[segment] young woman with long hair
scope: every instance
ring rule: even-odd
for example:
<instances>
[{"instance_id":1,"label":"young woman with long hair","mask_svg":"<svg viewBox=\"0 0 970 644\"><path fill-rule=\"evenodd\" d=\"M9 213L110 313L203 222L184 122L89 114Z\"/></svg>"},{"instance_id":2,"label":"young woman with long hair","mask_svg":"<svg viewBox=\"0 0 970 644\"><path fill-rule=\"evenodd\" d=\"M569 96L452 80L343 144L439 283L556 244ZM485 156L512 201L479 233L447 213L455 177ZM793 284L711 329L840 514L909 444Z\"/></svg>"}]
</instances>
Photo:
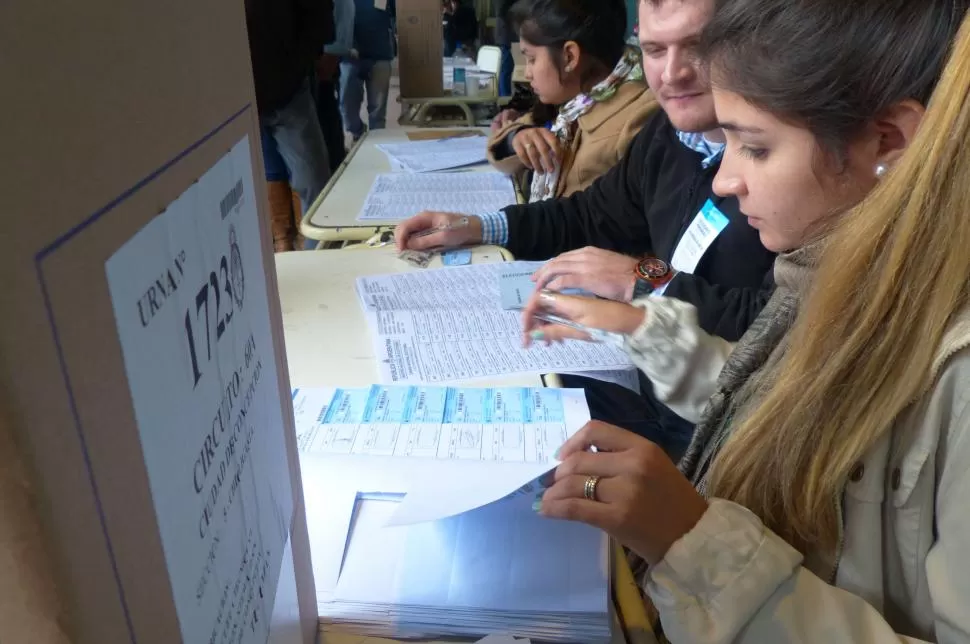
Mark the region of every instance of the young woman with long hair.
<instances>
[{"instance_id":1,"label":"young woman with long hair","mask_svg":"<svg viewBox=\"0 0 970 644\"><path fill-rule=\"evenodd\" d=\"M569 195L583 189L619 162L648 117L657 106L643 79L643 71L639 50L625 45L626 15L624 3L619 0L520 0L512 8L510 17L519 34L522 51L526 58L525 74L537 96L537 101L530 113L496 130L491 136L488 146L489 161L498 169L508 174L519 175L531 170L530 202Z\"/></svg>"},{"instance_id":2,"label":"young woman with long hair","mask_svg":"<svg viewBox=\"0 0 970 644\"><path fill-rule=\"evenodd\" d=\"M626 334L627 346L663 394L699 424L679 469L651 442L612 426L591 423L564 445L554 483L536 505L543 515L587 522L608 531L635 553L643 588L658 610L664 633L671 642L899 641L899 636L944 642L970 641L970 361L970 21L967 0L926 0L917 3L876 0L722 0L699 48L710 64L717 112L728 142L715 190L736 195L766 246L782 251L775 265L778 289L760 317L735 347L704 334L692 324L690 307L655 296L631 306L549 294L536 296L528 313L546 309L584 324ZM527 319L528 329L543 339L575 338L575 332Z\"/></svg>"}]
</instances>

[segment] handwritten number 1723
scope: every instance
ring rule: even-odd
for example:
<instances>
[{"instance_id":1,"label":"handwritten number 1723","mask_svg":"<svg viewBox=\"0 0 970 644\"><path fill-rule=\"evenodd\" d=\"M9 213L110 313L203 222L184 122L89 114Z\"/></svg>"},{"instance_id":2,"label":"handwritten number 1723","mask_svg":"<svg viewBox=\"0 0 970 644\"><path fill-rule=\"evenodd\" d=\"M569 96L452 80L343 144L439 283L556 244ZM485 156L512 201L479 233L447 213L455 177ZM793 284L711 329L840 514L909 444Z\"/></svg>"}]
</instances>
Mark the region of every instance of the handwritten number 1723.
<instances>
[{"instance_id":1,"label":"handwritten number 1723","mask_svg":"<svg viewBox=\"0 0 970 644\"><path fill-rule=\"evenodd\" d=\"M208 282L202 284L196 295L196 319L204 328L206 362L211 361L213 345L221 339L232 319L233 313L233 296L227 258L222 256L219 266L219 271L210 272ZM197 385L202 376L190 307L185 314L184 322L194 379L193 388ZM215 303L214 317L210 318L209 302L212 293ZM225 302L228 310L223 314L221 310L222 302ZM212 337L213 321L215 328L215 338ZM227 298L221 298L222 290L226 293ZM201 337L199 347L201 350Z\"/></svg>"}]
</instances>

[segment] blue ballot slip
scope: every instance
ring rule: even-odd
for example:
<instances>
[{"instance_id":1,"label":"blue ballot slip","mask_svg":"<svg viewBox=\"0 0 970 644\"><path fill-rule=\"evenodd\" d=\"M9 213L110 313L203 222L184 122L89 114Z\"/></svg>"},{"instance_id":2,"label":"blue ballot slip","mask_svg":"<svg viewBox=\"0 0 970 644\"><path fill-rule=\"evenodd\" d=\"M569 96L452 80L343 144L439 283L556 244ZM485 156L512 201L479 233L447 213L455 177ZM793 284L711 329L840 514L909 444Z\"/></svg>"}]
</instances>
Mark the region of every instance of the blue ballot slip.
<instances>
[{"instance_id":1,"label":"blue ballot slip","mask_svg":"<svg viewBox=\"0 0 970 644\"><path fill-rule=\"evenodd\" d=\"M500 269L499 282L501 305L503 309L508 310L522 309L535 290L535 284L532 280L533 274L546 262L523 262L511 262ZM579 295L595 297L592 293L579 289L563 289L561 293L567 295Z\"/></svg>"},{"instance_id":2,"label":"blue ballot slip","mask_svg":"<svg viewBox=\"0 0 970 644\"><path fill-rule=\"evenodd\" d=\"M459 249L444 252L442 255L442 261L445 266L461 266L471 264L472 252L470 249Z\"/></svg>"},{"instance_id":3,"label":"blue ballot slip","mask_svg":"<svg viewBox=\"0 0 970 644\"><path fill-rule=\"evenodd\" d=\"M373 385L368 388L339 388L332 390L298 388L292 393L298 443L302 452L326 454L345 454L462 459L474 461L543 462L550 460L556 448L590 418L582 392L550 388L506 387L493 388L384 385Z\"/></svg>"}]
</instances>

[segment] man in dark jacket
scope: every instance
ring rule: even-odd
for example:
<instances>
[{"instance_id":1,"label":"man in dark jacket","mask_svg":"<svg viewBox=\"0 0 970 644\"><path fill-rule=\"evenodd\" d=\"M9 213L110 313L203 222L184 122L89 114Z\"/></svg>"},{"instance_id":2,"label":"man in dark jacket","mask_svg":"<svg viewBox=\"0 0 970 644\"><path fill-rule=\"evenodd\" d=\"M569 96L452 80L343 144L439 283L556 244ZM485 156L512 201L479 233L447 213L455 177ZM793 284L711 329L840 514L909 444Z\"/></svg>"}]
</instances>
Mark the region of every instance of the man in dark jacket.
<instances>
[{"instance_id":1,"label":"man in dark jacket","mask_svg":"<svg viewBox=\"0 0 970 644\"><path fill-rule=\"evenodd\" d=\"M494 3L495 11L495 40L501 51L501 60L498 81L498 90L499 96L505 97L513 95L512 86L512 78L514 71L514 59L512 53L512 43L518 42L518 36L514 31L509 23L509 13L515 0L498 0Z\"/></svg>"},{"instance_id":2,"label":"man in dark jacket","mask_svg":"<svg viewBox=\"0 0 970 644\"><path fill-rule=\"evenodd\" d=\"M264 135L273 139L289 175L289 184L300 197L305 212L329 180L330 172L325 143L310 91L309 74L324 45L334 39L333 0L245 0L248 30L258 111ZM280 250L292 245L293 227L280 210L280 217L274 211L273 226L274 241Z\"/></svg>"},{"instance_id":3,"label":"man in dark jacket","mask_svg":"<svg viewBox=\"0 0 970 644\"><path fill-rule=\"evenodd\" d=\"M627 301L656 291L695 304L701 326L709 332L736 341L762 309L774 287L771 271L774 256L761 245L757 231L748 226L735 198L723 198L714 193L712 184L724 149L724 137L718 127L710 86L691 49L713 10L713 0L641 0L640 5L640 35L646 79L663 108L647 122L622 161L585 190L567 198L507 207L503 211L470 218L467 226L454 226L460 216L446 213L422 213L396 227L397 246L416 249L477 243L504 245L519 259L553 259L535 274L537 285L553 289L580 288L602 297ZM642 398L615 386L589 382L586 378L567 383L585 386L593 416L653 437L675 455L688 441L692 427L654 399L648 382ZM655 283L637 277L636 266L645 255L669 264L674 277L655 290ZM430 228L443 231L421 237L411 235Z\"/></svg>"},{"instance_id":4,"label":"man in dark jacket","mask_svg":"<svg viewBox=\"0 0 970 644\"><path fill-rule=\"evenodd\" d=\"M335 172L346 156L345 137L339 99L340 59L352 56L354 41L355 9L354 0L334 0L335 39L324 48L324 54L316 61L316 91L314 95L318 116L327 148L331 172Z\"/></svg>"}]
</instances>

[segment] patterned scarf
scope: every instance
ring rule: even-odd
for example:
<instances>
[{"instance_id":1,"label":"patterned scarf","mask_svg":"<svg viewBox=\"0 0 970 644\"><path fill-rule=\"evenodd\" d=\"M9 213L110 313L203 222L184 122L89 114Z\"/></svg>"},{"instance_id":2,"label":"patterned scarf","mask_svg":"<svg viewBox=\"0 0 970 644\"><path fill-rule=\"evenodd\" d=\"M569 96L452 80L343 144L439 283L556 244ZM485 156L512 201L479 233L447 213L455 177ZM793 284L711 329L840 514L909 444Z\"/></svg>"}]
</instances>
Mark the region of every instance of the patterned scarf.
<instances>
[{"instance_id":1,"label":"patterned scarf","mask_svg":"<svg viewBox=\"0 0 970 644\"><path fill-rule=\"evenodd\" d=\"M773 268L776 288L763 310L740 340L728 358L718 378L717 389L708 402L695 429L691 442L679 465L681 470L702 494L707 495L707 477L710 465L731 432L743 410L757 404L760 397L772 385L780 362L787 348L788 334L796 318L801 301L808 291L823 241L817 241L795 251L778 255Z\"/></svg>"},{"instance_id":2,"label":"patterned scarf","mask_svg":"<svg viewBox=\"0 0 970 644\"><path fill-rule=\"evenodd\" d=\"M750 409L771 385L787 347L788 334L795 320L802 298L807 294L824 240L820 240L792 252L782 254L777 257L773 268L776 288L765 307L737 344L724 365L718 379L716 391L708 402L694 431L690 444L678 467L701 494L707 497L707 485L710 466L746 409ZM647 564L631 551L628 559L638 584L642 589L646 587L648 569Z\"/></svg>"},{"instance_id":3,"label":"patterned scarf","mask_svg":"<svg viewBox=\"0 0 970 644\"><path fill-rule=\"evenodd\" d=\"M560 142L560 148L564 151L568 149L575 130L573 124L582 116L590 111L595 104L609 100L623 83L643 80L643 74L640 50L629 46L608 77L596 85L587 93L580 93L561 107L551 129ZM562 167L559 163L553 172L545 173L535 172L531 187L530 203L554 198Z\"/></svg>"}]
</instances>

